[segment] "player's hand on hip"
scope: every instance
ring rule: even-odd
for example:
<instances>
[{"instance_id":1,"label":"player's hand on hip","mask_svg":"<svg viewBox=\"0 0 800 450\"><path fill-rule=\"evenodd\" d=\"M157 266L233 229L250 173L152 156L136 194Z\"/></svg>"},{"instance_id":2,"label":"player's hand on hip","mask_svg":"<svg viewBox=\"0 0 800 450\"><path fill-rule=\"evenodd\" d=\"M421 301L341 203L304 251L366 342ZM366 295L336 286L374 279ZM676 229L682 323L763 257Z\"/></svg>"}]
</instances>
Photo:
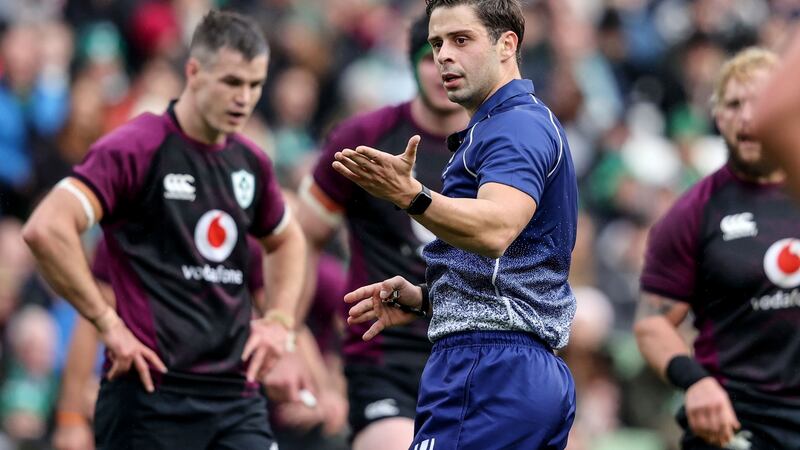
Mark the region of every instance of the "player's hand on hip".
<instances>
[{"instance_id":1,"label":"player's hand on hip","mask_svg":"<svg viewBox=\"0 0 800 450\"><path fill-rule=\"evenodd\" d=\"M122 321L118 319L112 323L100 329L100 336L108 351L112 365L106 377L111 381L119 376L125 374L133 367L137 372L147 392L154 392L154 386L150 372L150 366L163 373L167 373L167 368L155 352L140 342L132 333Z\"/></svg>"},{"instance_id":2,"label":"player's hand on hip","mask_svg":"<svg viewBox=\"0 0 800 450\"><path fill-rule=\"evenodd\" d=\"M346 148L334 155L335 160L332 164L333 168L343 175L363 188L373 196L387 200L402 208L407 208L413 199L421 190L421 184L413 178L412 173L420 137L416 135L411 137L404 152L398 155L394 155L366 146L359 146L355 150Z\"/></svg>"},{"instance_id":3,"label":"player's hand on hip","mask_svg":"<svg viewBox=\"0 0 800 450\"><path fill-rule=\"evenodd\" d=\"M297 352L286 352L277 362L271 370L269 370L261 380L267 391L268 398L272 401L278 403L300 401L300 391L304 389L311 390L312 384L308 368L302 360Z\"/></svg>"},{"instance_id":4,"label":"player's hand on hip","mask_svg":"<svg viewBox=\"0 0 800 450\"><path fill-rule=\"evenodd\" d=\"M735 433L741 426L737 418L727 393L713 377L705 377L691 386L687 391L685 397L685 407L689 425L691 429L696 435L712 445L723 447L733 439Z\"/></svg>"},{"instance_id":5,"label":"player's hand on hip","mask_svg":"<svg viewBox=\"0 0 800 450\"><path fill-rule=\"evenodd\" d=\"M245 345L242 356L243 361L249 361L246 374L247 380L251 382L263 379L281 357L287 347L287 342L289 338L289 332L285 326L275 321L269 321L262 318L250 321L250 335Z\"/></svg>"},{"instance_id":6,"label":"player's hand on hip","mask_svg":"<svg viewBox=\"0 0 800 450\"><path fill-rule=\"evenodd\" d=\"M82 424L77 423L66 425L57 425L54 431L52 444L55 450L94 450L94 435L91 427L88 421Z\"/></svg>"},{"instance_id":7,"label":"player's hand on hip","mask_svg":"<svg viewBox=\"0 0 800 450\"><path fill-rule=\"evenodd\" d=\"M362 337L365 341L370 340L386 328L410 323L419 318L416 314L399 309L394 303L398 303L413 308L419 308L422 303L422 293L420 288L401 277L397 276L382 282L362 287L345 295L344 299L346 303L355 304L350 308L347 320L349 325L359 324L370 321L375 321Z\"/></svg>"}]
</instances>

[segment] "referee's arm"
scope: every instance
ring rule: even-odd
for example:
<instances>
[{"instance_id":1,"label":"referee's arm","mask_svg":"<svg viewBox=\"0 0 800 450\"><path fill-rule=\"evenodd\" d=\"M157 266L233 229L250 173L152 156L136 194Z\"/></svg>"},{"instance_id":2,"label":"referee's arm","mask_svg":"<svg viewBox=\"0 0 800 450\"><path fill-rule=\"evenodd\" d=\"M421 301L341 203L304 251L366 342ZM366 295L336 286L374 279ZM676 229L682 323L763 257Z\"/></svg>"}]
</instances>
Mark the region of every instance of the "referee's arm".
<instances>
[{"instance_id":1,"label":"referee's arm","mask_svg":"<svg viewBox=\"0 0 800 450\"><path fill-rule=\"evenodd\" d=\"M500 183L489 182L480 186L476 198L453 198L431 192L432 201L424 213L411 216L441 239L456 247L491 258L499 258L522 231L532 218L537 206L533 198L520 190ZM375 196L390 201L405 210L422 190L422 184L411 176L416 157L420 136L414 136L409 141L405 152L399 155L393 155L369 147L359 146L355 150L345 149L335 155L334 169Z\"/></svg>"}]
</instances>

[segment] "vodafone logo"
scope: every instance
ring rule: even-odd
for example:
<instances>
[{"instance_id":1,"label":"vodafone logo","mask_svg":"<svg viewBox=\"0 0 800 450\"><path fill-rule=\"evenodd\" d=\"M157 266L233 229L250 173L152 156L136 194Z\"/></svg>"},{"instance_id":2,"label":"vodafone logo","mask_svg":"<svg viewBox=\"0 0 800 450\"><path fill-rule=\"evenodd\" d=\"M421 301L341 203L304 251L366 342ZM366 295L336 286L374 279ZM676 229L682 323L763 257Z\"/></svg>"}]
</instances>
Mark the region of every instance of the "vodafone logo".
<instances>
[{"instance_id":1,"label":"vodafone logo","mask_svg":"<svg viewBox=\"0 0 800 450\"><path fill-rule=\"evenodd\" d=\"M202 215L195 228L194 236L196 247L204 258L214 262L221 262L228 258L237 242L238 234L236 224L231 216L225 212L220 210L211 210Z\"/></svg>"},{"instance_id":2,"label":"vodafone logo","mask_svg":"<svg viewBox=\"0 0 800 450\"><path fill-rule=\"evenodd\" d=\"M778 241L771 245L767 251L764 258L764 269L767 276L772 283L782 288L792 288L800 285L800 240L792 238L787 238Z\"/></svg>"}]
</instances>

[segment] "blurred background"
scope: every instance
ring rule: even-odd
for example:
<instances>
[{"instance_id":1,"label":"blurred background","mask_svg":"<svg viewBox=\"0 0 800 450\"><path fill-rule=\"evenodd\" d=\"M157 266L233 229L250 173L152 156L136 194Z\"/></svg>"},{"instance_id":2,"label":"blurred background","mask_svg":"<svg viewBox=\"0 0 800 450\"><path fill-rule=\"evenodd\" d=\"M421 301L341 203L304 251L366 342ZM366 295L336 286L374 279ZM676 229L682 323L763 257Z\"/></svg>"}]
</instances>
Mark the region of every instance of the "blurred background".
<instances>
[{"instance_id":1,"label":"blurred background","mask_svg":"<svg viewBox=\"0 0 800 450\"><path fill-rule=\"evenodd\" d=\"M425 9L421 0L0 0L0 337L0 449L48 448L63 361L76 313L49 290L35 272L32 259L20 236L20 227L39 199L81 159L94 140L142 111L161 112L180 92L186 47L195 24L210 7L219 7L247 13L261 24L271 44L269 76L264 94L245 132L271 155L285 188L293 189L314 160L326 131L347 116L411 98L416 88L406 55L408 24ZM709 99L717 70L727 55L755 43L781 52L791 34L800 3L792 0L527 0L522 72L566 127L581 188L581 217L570 279L579 303L570 345L562 354L576 377L579 407L569 450L665 450L675 448L680 433L672 418L682 398L648 371L636 348L631 331L647 229L684 189L725 162L727 152L710 119ZM85 235L86 252L91 255L98 231Z\"/></svg>"}]
</instances>

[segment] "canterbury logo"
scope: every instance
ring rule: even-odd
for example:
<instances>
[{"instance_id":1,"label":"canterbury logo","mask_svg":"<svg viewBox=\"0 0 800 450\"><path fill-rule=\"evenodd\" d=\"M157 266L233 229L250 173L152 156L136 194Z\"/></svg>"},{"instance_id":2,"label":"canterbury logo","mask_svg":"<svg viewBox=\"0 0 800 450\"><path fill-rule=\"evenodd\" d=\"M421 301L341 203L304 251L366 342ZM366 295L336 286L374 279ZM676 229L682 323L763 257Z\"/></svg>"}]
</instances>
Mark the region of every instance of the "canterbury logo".
<instances>
[{"instance_id":1,"label":"canterbury logo","mask_svg":"<svg viewBox=\"0 0 800 450\"><path fill-rule=\"evenodd\" d=\"M169 174L164 177L163 183L164 189L164 198L169 199L194 201L196 196L195 193L195 188L193 185L195 179L192 175L186 174Z\"/></svg>"},{"instance_id":2,"label":"canterbury logo","mask_svg":"<svg viewBox=\"0 0 800 450\"><path fill-rule=\"evenodd\" d=\"M434 450L435 442L435 438L431 438L422 441L414 446L414 450Z\"/></svg>"},{"instance_id":3,"label":"canterbury logo","mask_svg":"<svg viewBox=\"0 0 800 450\"><path fill-rule=\"evenodd\" d=\"M756 224L753 218L753 214L748 212L725 216L720 223L720 228L723 234L723 240L727 241L744 237L756 236L758 232Z\"/></svg>"}]
</instances>

